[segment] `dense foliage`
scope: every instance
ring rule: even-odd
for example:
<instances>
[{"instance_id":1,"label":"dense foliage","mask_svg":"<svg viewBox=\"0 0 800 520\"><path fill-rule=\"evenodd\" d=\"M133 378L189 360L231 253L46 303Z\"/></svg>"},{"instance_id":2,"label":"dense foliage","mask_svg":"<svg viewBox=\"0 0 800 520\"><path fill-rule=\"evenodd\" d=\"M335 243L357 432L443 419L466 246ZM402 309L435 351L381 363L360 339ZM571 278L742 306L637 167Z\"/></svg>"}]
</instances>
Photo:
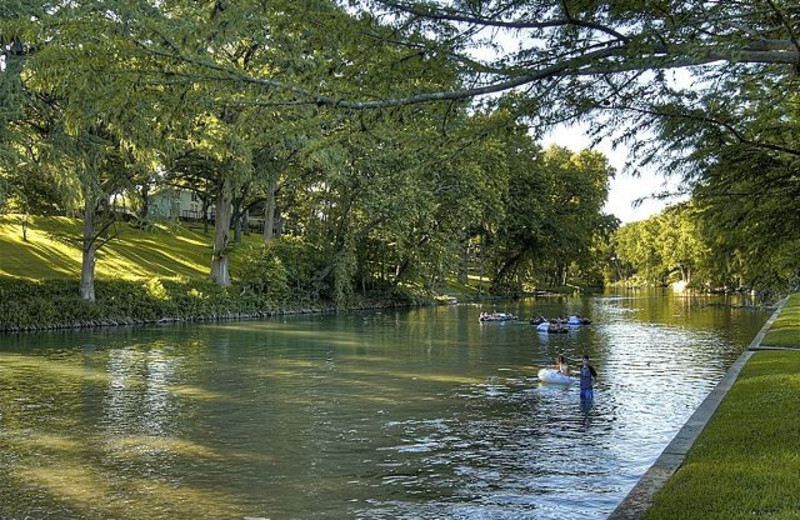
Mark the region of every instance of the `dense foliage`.
<instances>
[{"instance_id":1,"label":"dense foliage","mask_svg":"<svg viewBox=\"0 0 800 520\"><path fill-rule=\"evenodd\" d=\"M253 103L253 91L261 96L264 82L243 85L236 76L280 73L282 79L307 88L334 88L349 89L356 84L372 94L413 88L458 88L457 62L388 44L390 28L369 17L356 17L332 4L167 2L155 7L133 2L116 2L99 11L97 4L69 4L27 17L22 9L0 31L16 52L1 77L14 91L17 110L7 112L2 143L9 159L0 168L5 183L4 208L19 213L79 214L83 217L81 297L93 302L97 251L113 238L115 221L125 217L145 229L154 216L149 214L149 201L157 191L173 187L192 191L202 203L202 219L213 211L214 243L209 277L223 287L240 280L245 293L280 299L290 292L347 305L358 294L432 295L450 279L480 269L497 291L515 291L541 283L565 284L572 263L585 259L597 228L611 170L601 155L585 152L575 155L564 149L542 151L505 99L480 108L461 103L402 107L365 113L293 104L277 84L272 101ZM229 258L247 227L249 214L264 214L264 248L251 252L251 262L231 274ZM321 26L309 26L309 5ZM122 200L123 212L111 202Z\"/></svg>"},{"instance_id":2,"label":"dense foliage","mask_svg":"<svg viewBox=\"0 0 800 520\"><path fill-rule=\"evenodd\" d=\"M729 216L747 212L751 206L762 205L764 201L744 201L732 207L697 198L695 202L674 206L646 220L625 225L615 233L611 242L613 257L608 281L624 281L643 284L662 285L679 282L690 287L715 290L757 290L762 298L770 298L800 284L800 270L798 241L775 235L763 227L767 219L732 221Z\"/></svg>"},{"instance_id":3,"label":"dense foliage","mask_svg":"<svg viewBox=\"0 0 800 520\"><path fill-rule=\"evenodd\" d=\"M234 318L260 317L285 312L297 312L326 310L324 305L295 298L290 303L274 294L257 293L238 286L226 288L207 280L167 279L152 278L140 281L110 281L102 280L97 282L97 302L86 302L78 296L77 281L51 280L36 282L0 278L0 331L15 331L131 324L174 321L216 320Z\"/></svg>"},{"instance_id":4,"label":"dense foliage","mask_svg":"<svg viewBox=\"0 0 800 520\"><path fill-rule=\"evenodd\" d=\"M0 208L21 213L81 214L83 221L80 297L93 302L97 251L115 237L109 231L121 214L112 201L124 201L126 217L147 228L152 194L171 186L192 191L201 202L204 221L213 211L214 241L208 274L218 285L229 286L239 275L250 292L264 293L272 283L300 289L306 294L345 303L357 292L434 291L450 277L476 273L489 277L495 292L518 292L537 285L593 284L620 275L634 263L641 278L662 283L678 273L685 281L720 286L779 286L797 274L798 222L793 209L798 196L796 67L800 53L793 28L800 13L790 2L654 2L503 0L428 2L377 0L359 3L316 0L267 2L96 0L70 3L13 2L0 11ZM695 218L621 233L619 261L608 244L617 222L600 213L611 170L597 153L539 149L534 140L545 124L592 116L596 133L634 141L634 153L644 164L658 159L684 175L687 190L695 190ZM295 277L276 247L259 252L251 272L231 273L229 257L256 211L264 215L264 240L302 244L302 277ZM470 101L486 93L503 93L490 99ZM642 245L625 235L648 236Z\"/></svg>"},{"instance_id":5,"label":"dense foliage","mask_svg":"<svg viewBox=\"0 0 800 520\"><path fill-rule=\"evenodd\" d=\"M676 281L700 284L708 280L709 273L702 272L702 264L708 251L704 246L699 236L696 221L698 212L690 205L678 205L648 219L623 226L614 236L613 247L616 265L621 266L619 274L634 275L640 282L652 284L663 285Z\"/></svg>"}]
</instances>

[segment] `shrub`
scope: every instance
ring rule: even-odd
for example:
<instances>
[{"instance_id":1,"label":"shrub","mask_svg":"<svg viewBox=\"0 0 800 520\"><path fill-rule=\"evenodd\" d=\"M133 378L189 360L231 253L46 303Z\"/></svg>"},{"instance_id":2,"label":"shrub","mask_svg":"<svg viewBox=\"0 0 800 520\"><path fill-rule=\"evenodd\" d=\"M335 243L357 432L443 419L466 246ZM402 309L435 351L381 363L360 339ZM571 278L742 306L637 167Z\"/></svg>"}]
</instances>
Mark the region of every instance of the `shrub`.
<instances>
[{"instance_id":1,"label":"shrub","mask_svg":"<svg viewBox=\"0 0 800 520\"><path fill-rule=\"evenodd\" d=\"M313 275L324 265L324 257L317 248L300 238L289 236L284 236L267 244L266 249L280 259L286 274L287 286L297 291L308 291Z\"/></svg>"},{"instance_id":2,"label":"shrub","mask_svg":"<svg viewBox=\"0 0 800 520\"><path fill-rule=\"evenodd\" d=\"M149 296L154 299L159 300L166 300L170 299L168 294L166 290L161 282L158 278L149 278L143 285Z\"/></svg>"},{"instance_id":3,"label":"shrub","mask_svg":"<svg viewBox=\"0 0 800 520\"><path fill-rule=\"evenodd\" d=\"M281 301L287 297L289 293L288 279L286 270L281 259L268 244L259 248L253 248L244 255L238 276L244 292L249 291L272 300Z\"/></svg>"}]
</instances>

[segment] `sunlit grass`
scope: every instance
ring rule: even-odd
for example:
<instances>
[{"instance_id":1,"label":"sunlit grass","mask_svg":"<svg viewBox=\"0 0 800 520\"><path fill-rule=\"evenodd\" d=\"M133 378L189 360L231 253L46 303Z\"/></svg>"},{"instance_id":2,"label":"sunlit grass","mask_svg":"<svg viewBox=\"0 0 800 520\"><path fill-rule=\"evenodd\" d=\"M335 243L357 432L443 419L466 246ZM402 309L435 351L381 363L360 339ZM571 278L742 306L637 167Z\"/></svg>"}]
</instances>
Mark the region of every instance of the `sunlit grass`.
<instances>
[{"instance_id":1,"label":"sunlit grass","mask_svg":"<svg viewBox=\"0 0 800 520\"><path fill-rule=\"evenodd\" d=\"M172 278L184 277L191 278L203 277L208 274L212 248L212 235L203 233L184 226L156 226L153 230L143 231L121 222L112 230L119 235L99 251L97 256L96 273L98 279L117 279L134 280L153 277ZM0 276L32 280L63 279L75 279L80 276L81 262L81 252L79 240L82 234L81 220L62 217L49 217L33 216L29 218L28 242L22 240L21 215L5 215L0 217ZM262 239L258 236L243 237L245 243L258 244ZM235 251L232 258L235 265L237 255Z\"/></svg>"},{"instance_id":2,"label":"sunlit grass","mask_svg":"<svg viewBox=\"0 0 800 520\"><path fill-rule=\"evenodd\" d=\"M780 315L771 328L767 335L762 342L762 346L795 347L800 347L800 292L792 296L782 310Z\"/></svg>"},{"instance_id":3,"label":"sunlit grass","mask_svg":"<svg viewBox=\"0 0 800 520\"><path fill-rule=\"evenodd\" d=\"M759 518L778 520L797 519L800 508L800 457L800 414L797 404L800 400L800 352L758 352L753 356L728 394L710 423L697 441L684 464L667 485L657 496L653 507L646 516L646 520L703 520L710 519L741 520Z\"/></svg>"}]
</instances>

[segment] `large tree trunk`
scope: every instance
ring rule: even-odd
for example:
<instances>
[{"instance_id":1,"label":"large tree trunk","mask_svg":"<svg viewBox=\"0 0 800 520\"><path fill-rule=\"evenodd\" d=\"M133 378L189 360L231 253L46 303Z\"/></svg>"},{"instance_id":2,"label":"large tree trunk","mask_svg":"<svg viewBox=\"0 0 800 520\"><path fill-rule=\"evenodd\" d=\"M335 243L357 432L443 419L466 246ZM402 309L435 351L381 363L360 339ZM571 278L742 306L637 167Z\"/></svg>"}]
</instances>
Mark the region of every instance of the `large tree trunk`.
<instances>
[{"instance_id":1,"label":"large tree trunk","mask_svg":"<svg viewBox=\"0 0 800 520\"><path fill-rule=\"evenodd\" d=\"M142 221L148 218L149 212L150 188L152 187L148 184L145 184L141 189L139 193L142 201L142 206L138 213L138 218Z\"/></svg>"},{"instance_id":2,"label":"large tree trunk","mask_svg":"<svg viewBox=\"0 0 800 520\"><path fill-rule=\"evenodd\" d=\"M276 197L275 198L276 186L276 181L270 181L269 192L265 210L265 220L263 236L265 242L269 242L273 237L275 221Z\"/></svg>"},{"instance_id":3,"label":"large tree trunk","mask_svg":"<svg viewBox=\"0 0 800 520\"><path fill-rule=\"evenodd\" d=\"M95 270L96 250L95 221L96 211L95 204L91 197L87 196L84 211L84 219L82 249L82 265L80 283L79 289L81 298L86 301L95 302Z\"/></svg>"},{"instance_id":4,"label":"large tree trunk","mask_svg":"<svg viewBox=\"0 0 800 520\"><path fill-rule=\"evenodd\" d=\"M209 202L210 196L204 196L201 198L202 208L202 219L204 231L203 230L204 234L208 234L209 230Z\"/></svg>"},{"instance_id":5,"label":"large tree trunk","mask_svg":"<svg viewBox=\"0 0 800 520\"><path fill-rule=\"evenodd\" d=\"M497 288L499 283L503 282L510 272L515 268L522 257L525 251L517 253L508 259L507 258L495 276L492 282L493 286Z\"/></svg>"},{"instance_id":6,"label":"large tree trunk","mask_svg":"<svg viewBox=\"0 0 800 520\"><path fill-rule=\"evenodd\" d=\"M463 244L461 259L458 272L457 279L459 283L464 284L468 284L469 266L469 252L470 254L469 241Z\"/></svg>"},{"instance_id":7,"label":"large tree trunk","mask_svg":"<svg viewBox=\"0 0 800 520\"><path fill-rule=\"evenodd\" d=\"M231 282L229 270L229 258L227 248L229 240L229 234L232 210L231 203L231 198L222 188L216 198L215 236L214 245L214 250L211 267L211 279L220 286L230 286Z\"/></svg>"},{"instance_id":8,"label":"large tree trunk","mask_svg":"<svg viewBox=\"0 0 800 520\"><path fill-rule=\"evenodd\" d=\"M242 199L237 197L233 202L232 215L232 220L234 232L234 244L241 244L242 224L242 213L241 209Z\"/></svg>"}]
</instances>

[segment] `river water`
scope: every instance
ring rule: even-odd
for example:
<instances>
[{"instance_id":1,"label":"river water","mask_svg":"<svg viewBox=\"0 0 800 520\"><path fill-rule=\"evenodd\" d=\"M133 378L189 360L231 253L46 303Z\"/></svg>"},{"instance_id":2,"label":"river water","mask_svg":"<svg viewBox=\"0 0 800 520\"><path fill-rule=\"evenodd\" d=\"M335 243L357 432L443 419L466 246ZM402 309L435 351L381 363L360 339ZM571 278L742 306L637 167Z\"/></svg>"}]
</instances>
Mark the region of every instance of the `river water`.
<instances>
[{"instance_id":1,"label":"river water","mask_svg":"<svg viewBox=\"0 0 800 520\"><path fill-rule=\"evenodd\" d=\"M493 306L523 316L578 313L590 316L594 324L550 337L523 323L478 323L477 316L493 305L467 305L218 324L154 327L0 337L0 519L28 519L272 519L602 519L613 510L757 332L768 316L760 311L707 305L712 301L647 291L580 298L531 300ZM600 376L592 406L581 405L577 389L539 384L536 371L560 353L576 358L588 352Z\"/></svg>"}]
</instances>

